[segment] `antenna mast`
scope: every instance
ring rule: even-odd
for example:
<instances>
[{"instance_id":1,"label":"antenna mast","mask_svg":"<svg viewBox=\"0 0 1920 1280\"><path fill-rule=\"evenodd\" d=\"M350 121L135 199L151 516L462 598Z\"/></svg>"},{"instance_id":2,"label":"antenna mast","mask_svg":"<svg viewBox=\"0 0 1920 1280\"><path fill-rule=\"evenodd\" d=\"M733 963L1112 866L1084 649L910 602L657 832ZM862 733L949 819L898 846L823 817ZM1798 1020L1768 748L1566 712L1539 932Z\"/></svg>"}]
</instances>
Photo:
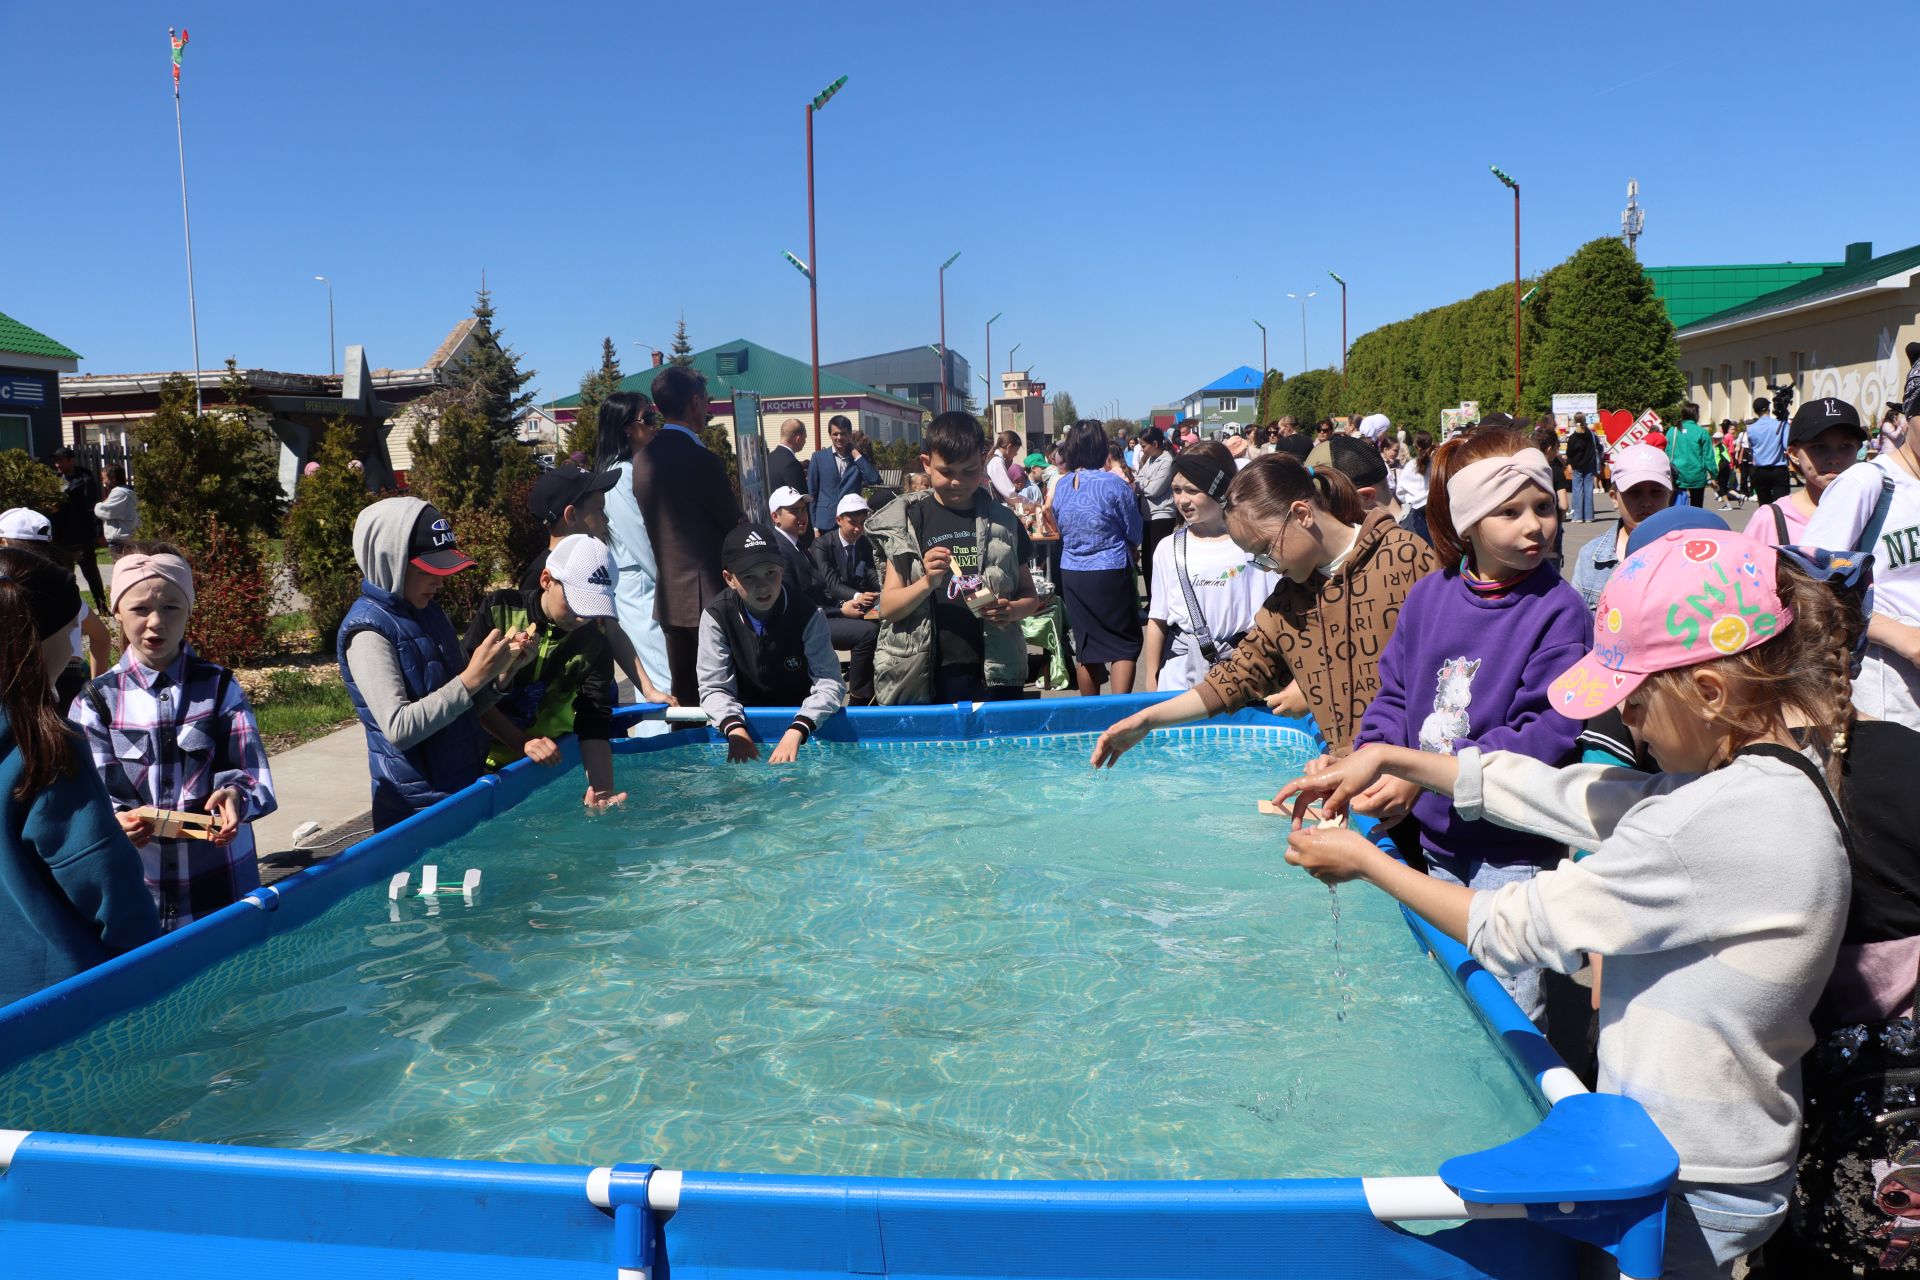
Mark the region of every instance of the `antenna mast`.
<instances>
[{"instance_id":1,"label":"antenna mast","mask_svg":"<svg viewBox=\"0 0 1920 1280\"><path fill-rule=\"evenodd\" d=\"M1621 237L1631 251L1637 252L1637 241L1644 231L1645 215L1638 201L1638 180L1629 180L1627 187L1627 204L1621 215Z\"/></svg>"}]
</instances>

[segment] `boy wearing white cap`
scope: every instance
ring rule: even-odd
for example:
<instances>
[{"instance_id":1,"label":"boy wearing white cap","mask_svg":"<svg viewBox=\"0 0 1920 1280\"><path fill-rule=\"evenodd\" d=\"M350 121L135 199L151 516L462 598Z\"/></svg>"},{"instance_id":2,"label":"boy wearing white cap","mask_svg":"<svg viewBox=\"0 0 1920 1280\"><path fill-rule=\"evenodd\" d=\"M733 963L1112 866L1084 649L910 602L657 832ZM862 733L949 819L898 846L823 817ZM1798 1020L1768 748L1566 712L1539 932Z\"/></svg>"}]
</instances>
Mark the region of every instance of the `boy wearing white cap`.
<instances>
[{"instance_id":1,"label":"boy wearing white cap","mask_svg":"<svg viewBox=\"0 0 1920 1280\"><path fill-rule=\"evenodd\" d=\"M842 542L838 527L817 537L810 555L804 540L809 524L809 498L793 488L781 487L770 498L771 521L782 558L786 585L799 602L818 608L825 618L833 649L849 651L848 682L850 705L867 705L873 701L874 664L880 627L856 593L840 596L832 590L820 556L823 549L832 553ZM841 497L835 509L842 513L857 508L863 521L868 504L858 492ZM836 526L845 518L836 514Z\"/></svg>"},{"instance_id":2,"label":"boy wearing white cap","mask_svg":"<svg viewBox=\"0 0 1920 1280\"><path fill-rule=\"evenodd\" d=\"M79 625L72 633L73 652L68 665L55 686L56 705L66 707L89 679L105 673L112 665L111 638L104 624L83 599L80 606ZM51 547L51 523L48 517L35 509L20 507L0 512L0 544L34 552L52 559L56 558Z\"/></svg>"},{"instance_id":3,"label":"boy wearing white cap","mask_svg":"<svg viewBox=\"0 0 1920 1280\"><path fill-rule=\"evenodd\" d=\"M626 798L614 790L611 746L614 679L613 656L600 620L615 618L615 569L608 546L587 534L573 534L558 541L530 571L524 586L493 591L473 617L464 640L469 654L477 650L495 630L508 637L532 633L534 658L514 671L511 683L498 703L480 712L480 723L495 740L487 762L496 769L524 756L549 767L561 761L555 738L570 731L577 735L588 784L583 803L599 811Z\"/></svg>"}]
</instances>

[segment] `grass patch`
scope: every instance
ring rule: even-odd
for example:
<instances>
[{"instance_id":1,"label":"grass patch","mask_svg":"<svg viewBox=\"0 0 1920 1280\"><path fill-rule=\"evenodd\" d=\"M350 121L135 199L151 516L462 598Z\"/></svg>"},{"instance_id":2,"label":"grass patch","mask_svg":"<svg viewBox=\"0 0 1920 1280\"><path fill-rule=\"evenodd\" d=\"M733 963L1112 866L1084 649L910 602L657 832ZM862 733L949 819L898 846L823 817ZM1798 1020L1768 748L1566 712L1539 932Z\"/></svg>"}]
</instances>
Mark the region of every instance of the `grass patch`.
<instances>
[{"instance_id":1,"label":"grass patch","mask_svg":"<svg viewBox=\"0 0 1920 1280\"><path fill-rule=\"evenodd\" d=\"M352 704L336 670L316 681L300 670L276 670L268 676L268 685L252 701L260 732L271 754L316 738L356 719Z\"/></svg>"},{"instance_id":2,"label":"grass patch","mask_svg":"<svg viewBox=\"0 0 1920 1280\"><path fill-rule=\"evenodd\" d=\"M303 638L311 645L312 624L308 611L296 610L288 612L272 614L267 622L267 637L275 648L284 648L289 640Z\"/></svg>"}]
</instances>

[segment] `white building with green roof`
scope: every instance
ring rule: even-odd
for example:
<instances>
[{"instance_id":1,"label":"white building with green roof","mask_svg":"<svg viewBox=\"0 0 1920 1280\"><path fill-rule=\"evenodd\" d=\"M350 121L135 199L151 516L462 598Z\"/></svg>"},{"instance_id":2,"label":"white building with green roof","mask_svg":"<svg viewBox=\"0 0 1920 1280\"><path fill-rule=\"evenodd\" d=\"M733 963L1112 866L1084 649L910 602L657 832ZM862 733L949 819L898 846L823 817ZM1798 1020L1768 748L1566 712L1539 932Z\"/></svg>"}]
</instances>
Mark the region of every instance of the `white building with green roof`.
<instances>
[{"instance_id":1,"label":"white building with green roof","mask_svg":"<svg viewBox=\"0 0 1920 1280\"><path fill-rule=\"evenodd\" d=\"M77 372L80 355L60 342L5 314L0 312L0 450L20 449L43 459L62 443L58 374Z\"/></svg>"},{"instance_id":2,"label":"white building with green roof","mask_svg":"<svg viewBox=\"0 0 1920 1280\"><path fill-rule=\"evenodd\" d=\"M799 418L807 427L809 445L800 452L802 457L813 448L812 365L741 338L693 353L690 365L706 377L715 420L731 425L733 392L747 392L761 395L761 432L769 448L779 443L780 428L788 419ZM853 427L877 443L919 442L925 413L918 404L822 369L820 375L820 410L824 444L825 423L835 415L847 416ZM651 395L651 384L659 369L654 366L623 378L618 389ZM572 394L547 405L561 424L571 422L580 397Z\"/></svg>"}]
</instances>

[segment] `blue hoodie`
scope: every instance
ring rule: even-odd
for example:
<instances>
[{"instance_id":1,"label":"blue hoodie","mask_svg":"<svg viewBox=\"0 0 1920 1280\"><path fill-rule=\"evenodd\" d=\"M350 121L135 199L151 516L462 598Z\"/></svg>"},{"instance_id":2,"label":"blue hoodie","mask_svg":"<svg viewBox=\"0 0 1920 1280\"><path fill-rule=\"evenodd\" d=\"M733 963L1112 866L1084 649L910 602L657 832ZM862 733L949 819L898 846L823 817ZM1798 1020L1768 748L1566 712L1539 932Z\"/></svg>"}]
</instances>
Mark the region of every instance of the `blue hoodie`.
<instances>
[{"instance_id":1,"label":"blue hoodie","mask_svg":"<svg viewBox=\"0 0 1920 1280\"><path fill-rule=\"evenodd\" d=\"M9 1004L161 935L155 903L144 882L141 858L121 829L83 741L75 737L71 768L46 788L23 801L13 795L25 767L5 713L0 710L0 1005Z\"/></svg>"}]
</instances>

